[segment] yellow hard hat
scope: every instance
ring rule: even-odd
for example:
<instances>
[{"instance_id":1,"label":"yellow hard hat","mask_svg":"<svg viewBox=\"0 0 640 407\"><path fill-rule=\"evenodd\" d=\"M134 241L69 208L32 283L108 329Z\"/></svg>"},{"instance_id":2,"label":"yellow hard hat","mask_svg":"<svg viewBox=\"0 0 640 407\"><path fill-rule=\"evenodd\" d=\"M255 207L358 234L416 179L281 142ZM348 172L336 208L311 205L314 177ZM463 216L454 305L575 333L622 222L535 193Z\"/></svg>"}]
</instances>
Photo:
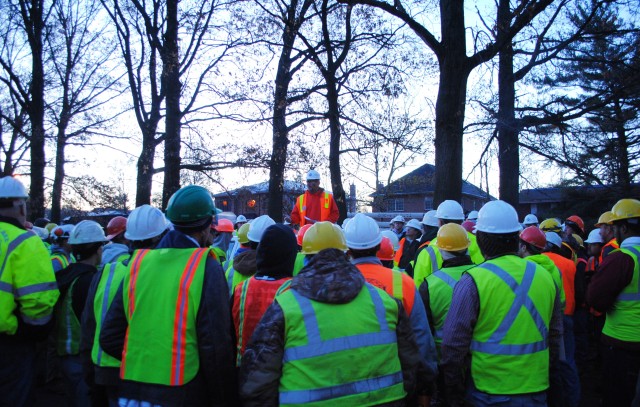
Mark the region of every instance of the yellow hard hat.
<instances>
[{"instance_id":1,"label":"yellow hard hat","mask_svg":"<svg viewBox=\"0 0 640 407\"><path fill-rule=\"evenodd\" d=\"M302 253L306 255L315 254L325 249L333 248L343 251L347 251L347 246L343 231L336 225L330 222L318 222L306 231L303 240L302 249Z\"/></svg>"},{"instance_id":2,"label":"yellow hard hat","mask_svg":"<svg viewBox=\"0 0 640 407\"><path fill-rule=\"evenodd\" d=\"M614 205L611 211L613 216L611 221L613 222L621 220L640 217L640 201L635 199L621 199Z\"/></svg>"},{"instance_id":3,"label":"yellow hard hat","mask_svg":"<svg viewBox=\"0 0 640 407\"><path fill-rule=\"evenodd\" d=\"M251 225L249 223L245 223L237 230L238 242L241 244L245 244L249 242L248 235L249 230Z\"/></svg>"},{"instance_id":4,"label":"yellow hard hat","mask_svg":"<svg viewBox=\"0 0 640 407\"><path fill-rule=\"evenodd\" d=\"M572 234L573 237L576 241L580 247L584 248L584 242L582 238L577 234Z\"/></svg>"},{"instance_id":5,"label":"yellow hard hat","mask_svg":"<svg viewBox=\"0 0 640 407\"><path fill-rule=\"evenodd\" d=\"M560 232L562 228L561 227L560 223L557 219L553 218L548 218L550 219L545 219L539 226L542 231L547 232Z\"/></svg>"},{"instance_id":6,"label":"yellow hard hat","mask_svg":"<svg viewBox=\"0 0 640 407\"><path fill-rule=\"evenodd\" d=\"M58 225L55 223L48 223L45 227L49 232L50 234L54 228L55 229Z\"/></svg>"},{"instance_id":7,"label":"yellow hard hat","mask_svg":"<svg viewBox=\"0 0 640 407\"><path fill-rule=\"evenodd\" d=\"M607 211L600 215L600 216L597 223L593 226L598 227L599 227L610 223L613 218L613 214L611 211Z\"/></svg>"},{"instance_id":8,"label":"yellow hard hat","mask_svg":"<svg viewBox=\"0 0 640 407\"><path fill-rule=\"evenodd\" d=\"M470 245L470 241L466 230L460 225L453 223L442 225L438 231L436 244L439 249L447 251L459 251L467 249Z\"/></svg>"}]
</instances>

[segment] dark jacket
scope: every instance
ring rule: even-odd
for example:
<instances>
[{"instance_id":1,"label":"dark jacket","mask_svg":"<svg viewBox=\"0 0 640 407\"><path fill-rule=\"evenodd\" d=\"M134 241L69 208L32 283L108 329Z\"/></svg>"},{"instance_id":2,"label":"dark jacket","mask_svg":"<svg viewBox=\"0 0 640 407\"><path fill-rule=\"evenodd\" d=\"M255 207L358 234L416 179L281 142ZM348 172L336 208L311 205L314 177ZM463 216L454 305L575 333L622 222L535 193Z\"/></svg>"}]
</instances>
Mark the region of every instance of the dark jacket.
<instances>
[{"instance_id":1,"label":"dark jacket","mask_svg":"<svg viewBox=\"0 0 640 407\"><path fill-rule=\"evenodd\" d=\"M182 386L167 386L123 380L119 392L120 396L128 399L144 401L165 406L236 406L236 374L234 364L234 343L228 297L228 290L221 266L213 257L207 257L200 305L196 318L196 325L200 370L192 381ZM123 286L121 285L107 314L100 338L100 345L107 354L120 359L124 345L127 328L127 319L124 311L123 294ZM169 232L159 243L156 249L167 248L197 248L196 243L180 231L175 230Z\"/></svg>"},{"instance_id":2,"label":"dark jacket","mask_svg":"<svg viewBox=\"0 0 640 407\"><path fill-rule=\"evenodd\" d=\"M294 264L296 259L297 251L297 242L292 230L287 226L280 224L268 226L263 235L256 251L256 277L268 277L274 279L278 279L292 276Z\"/></svg>"},{"instance_id":3,"label":"dark jacket","mask_svg":"<svg viewBox=\"0 0 640 407\"><path fill-rule=\"evenodd\" d=\"M285 339L285 324L283 310L276 301L269 308L261 320L243 357L240 374L240 395L244 406L278 406L279 393L278 388L282 369ZM352 301L360 291L365 283L364 277L346 258L345 254L335 249L328 249L317 254L311 260L293 280L291 288L307 298L325 303L342 304ZM420 353L413 336L413 332L408 317L398 300L399 313L396 330L399 355L402 368L405 388L409 394L415 393L416 386L426 382L420 361ZM388 406L398 406L405 405L405 400L384 404Z\"/></svg>"},{"instance_id":4,"label":"dark jacket","mask_svg":"<svg viewBox=\"0 0 640 407\"><path fill-rule=\"evenodd\" d=\"M234 270L245 276L251 276L255 274L257 269L256 262L256 258L257 254L256 250L248 250L241 253L237 254L233 261L233 266Z\"/></svg>"}]
</instances>

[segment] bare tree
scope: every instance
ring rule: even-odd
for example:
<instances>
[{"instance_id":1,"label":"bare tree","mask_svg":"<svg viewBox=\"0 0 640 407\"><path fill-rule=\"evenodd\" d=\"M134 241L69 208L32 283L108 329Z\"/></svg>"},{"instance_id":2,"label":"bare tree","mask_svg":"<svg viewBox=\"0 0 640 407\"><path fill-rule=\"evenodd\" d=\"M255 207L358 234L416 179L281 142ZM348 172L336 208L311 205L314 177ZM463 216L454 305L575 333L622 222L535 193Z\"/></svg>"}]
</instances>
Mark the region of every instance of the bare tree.
<instances>
[{"instance_id":1,"label":"bare tree","mask_svg":"<svg viewBox=\"0 0 640 407\"><path fill-rule=\"evenodd\" d=\"M476 33L474 37L474 53L468 56L466 47L465 4L464 0L439 0L440 22L440 39L424 24L419 21L420 16L424 15L423 10L418 10L424 3L416 2L406 4L399 0L390 3L383 0L341 0L347 2L372 6L383 10L404 21L437 57L439 66L439 86L436 104L435 135L435 154L436 176L434 203L436 205L446 199L460 200L462 192L463 125L464 121L468 77L472 70L481 64L493 58L519 32L536 18L553 0L526 0L519 2L511 12L511 23L506 27L486 27L489 32L495 33L493 40L487 40L484 34ZM483 21L484 16L478 16Z\"/></svg>"},{"instance_id":2,"label":"bare tree","mask_svg":"<svg viewBox=\"0 0 640 407\"><path fill-rule=\"evenodd\" d=\"M0 57L0 65L2 69L0 81L6 85L9 91L26 114L29 119L30 132L28 137L30 156L30 198L29 202L30 216L35 218L44 216L44 206L45 134L44 122L45 112L44 94L45 90L45 75L43 57L44 30L49 13L48 4L43 0L6 0L2 4L3 15L7 16L5 29L15 29L23 43L28 46L31 63L28 68L19 63L20 59L14 59L15 54L5 53L11 49L4 47Z\"/></svg>"},{"instance_id":3,"label":"bare tree","mask_svg":"<svg viewBox=\"0 0 640 407\"><path fill-rule=\"evenodd\" d=\"M158 0L146 3L136 0L123 4L118 0L101 0L116 29L120 51L124 60L133 102L133 109L142 133L142 151L138 160L138 173L136 205L150 203L152 179L155 172L154 161L157 146L164 141L164 171L163 206L179 186L181 163L181 129L183 118L191 112L204 109L197 101L202 89L208 85L208 80L217 64L225 57L236 41L218 27L214 31L211 23L216 12L227 6L228 2L213 0L198 2L194 1ZM180 37L180 28L185 27L185 36ZM157 131L164 123L164 133ZM179 43L186 44L182 51ZM185 95L187 88L192 92Z\"/></svg>"},{"instance_id":4,"label":"bare tree","mask_svg":"<svg viewBox=\"0 0 640 407\"><path fill-rule=\"evenodd\" d=\"M105 25L99 21L100 3L96 0L81 1L75 0L58 0L54 6L51 23L48 27L46 54L52 71L52 87L48 92L51 96L48 107L55 129L55 143L56 149L54 178L51 199L51 217L54 222L60 221L66 159L65 152L67 146L79 139L79 143L85 145L90 134L103 126L119 114L114 108L106 116L104 106L120 93L115 88L116 81L120 78L110 76L113 68L108 68L108 62L116 48L109 41Z\"/></svg>"}]
</instances>

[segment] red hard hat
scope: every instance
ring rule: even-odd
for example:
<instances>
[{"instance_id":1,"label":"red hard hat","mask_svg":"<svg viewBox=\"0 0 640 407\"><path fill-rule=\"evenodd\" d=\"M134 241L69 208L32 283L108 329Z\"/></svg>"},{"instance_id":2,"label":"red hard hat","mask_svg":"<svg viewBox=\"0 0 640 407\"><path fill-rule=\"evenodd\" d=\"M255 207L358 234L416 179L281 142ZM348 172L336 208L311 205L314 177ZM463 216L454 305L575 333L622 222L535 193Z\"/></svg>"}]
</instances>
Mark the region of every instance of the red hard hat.
<instances>
[{"instance_id":1,"label":"red hard hat","mask_svg":"<svg viewBox=\"0 0 640 407\"><path fill-rule=\"evenodd\" d=\"M391 241L387 236L383 236L380 244L380 248L376 254L379 259L387 261L389 260L393 260L394 252L393 246Z\"/></svg>"},{"instance_id":2,"label":"red hard hat","mask_svg":"<svg viewBox=\"0 0 640 407\"><path fill-rule=\"evenodd\" d=\"M304 224L306 225L302 226L298 232L297 237L297 244L302 247L303 239L304 235L308 229L313 225L311 224Z\"/></svg>"},{"instance_id":3,"label":"red hard hat","mask_svg":"<svg viewBox=\"0 0 640 407\"><path fill-rule=\"evenodd\" d=\"M532 245L533 246L541 250L545 248L546 244L546 237L544 232L535 226L531 226L524 229L519 236L521 240Z\"/></svg>"},{"instance_id":4,"label":"red hard hat","mask_svg":"<svg viewBox=\"0 0 640 407\"><path fill-rule=\"evenodd\" d=\"M580 217L576 215L573 215L567 218L565 223L568 222L572 223L576 225L580 228L580 232L583 233L584 233L584 222Z\"/></svg>"},{"instance_id":5,"label":"red hard hat","mask_svg":"<svg viewBox=\"0 0 640 407\"><path fill-rule=\"evenodd\" d=\"M234 226L232 222L230 220L226 219L218 219L217 225L213 228L217 231L220 232L225 232L232 233L234 230Z\"/></svg>"},{"instance_id":6,"label":"red hard hat","mask_svg":"<svg viewBox=\"0 0 640 407\"><path fill-rule=\"evenodd\" d=\"M464 221L461 225L467 232L472 233L473 233L475 227L475 223L471 221L467 220L468 221Z\"/></svg>"},{"instance_id":7,"label":"red hard hat","mask_svg":"<svg viewBox=\"0 0 640 407\"><path fill-rule=\"evenodd\" d=\"M117 216L112 218L107 225L107 230L106 228L107 234L106 239L111 240L118 235L126 230L126 226L127 220L124 216Z\"/></svg>"}]
</instances>

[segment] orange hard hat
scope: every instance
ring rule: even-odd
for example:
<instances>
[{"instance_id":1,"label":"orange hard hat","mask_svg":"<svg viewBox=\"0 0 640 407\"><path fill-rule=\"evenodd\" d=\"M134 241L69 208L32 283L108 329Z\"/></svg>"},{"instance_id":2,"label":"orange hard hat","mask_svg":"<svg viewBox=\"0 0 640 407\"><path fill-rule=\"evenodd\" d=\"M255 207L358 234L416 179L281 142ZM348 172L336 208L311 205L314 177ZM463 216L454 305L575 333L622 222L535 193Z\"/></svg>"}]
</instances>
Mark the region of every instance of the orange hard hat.
<instances>
[{"instance_id":1,"label":"orange hard hat","mask_svg":"<svg viewBox=\"0 0 640 407\"><path fill-rule=\"evenodd\" d=\"M576 215L572 215L565 220L565 223L569 224L569 226L576 225L579 229L579 233L584 233L584 222L580 217Z\"/></svg>"},{"instance_id":2,"label":"orange hard hat","mask_svg":"<svg viewBox=\"0 0 640 407\"><path fill-rule=\"evenodd\" d=\"M544 232L535 226L531 226L524 229L519 236L521 240L532 245L533 246L541 250L545 248L546 244L546 237Z\"/></svg>"},{"instance_id":3,"label":"orange hard hat","mask_svg":"<svg viewBox=\"0 0 640 407\"><path fill-rule=\"evenodd\" d=\"M298 232L297 237L297 242L298 246L302 246L304 235L308 229L313 225L311 224L304 224L306 225L302 226Z\"/></svg>"},{"instance_id":4,"label":"orange hard hat","mask_svg":"<svg viewBox=\"0 0 640 407\"><path fill-rule=\"evenodd\" d=\"M117 216L112 218L107 225L107 233L106 240L112 240L113 238L126 231L126 227L127 219L122 216Z\"/></svg>"},{"instance_id":5,"label":"orange hard hat","mask_svg":"<svg viewBox=\"0 0 640 407\"><path fill-rule=\"evenodd\" d=\"M221 232L225 232L232 233L234 230L234 226L233 222L227 219L222 218L218 220L217 224L214 228L216 231Z\"/></svg>"},{"instance_id":6,"label":"orange hard hat","mask_svg":"<svg viewBox=\"0 0 640 407\"><path fill-rule=\"evenodd\" d=\"M380 247L376 254L378 259L388 261L393 260L394 252L393 245L391 241L387 236L383 236L380 243Z\"/></svg>"}]
</instances>

